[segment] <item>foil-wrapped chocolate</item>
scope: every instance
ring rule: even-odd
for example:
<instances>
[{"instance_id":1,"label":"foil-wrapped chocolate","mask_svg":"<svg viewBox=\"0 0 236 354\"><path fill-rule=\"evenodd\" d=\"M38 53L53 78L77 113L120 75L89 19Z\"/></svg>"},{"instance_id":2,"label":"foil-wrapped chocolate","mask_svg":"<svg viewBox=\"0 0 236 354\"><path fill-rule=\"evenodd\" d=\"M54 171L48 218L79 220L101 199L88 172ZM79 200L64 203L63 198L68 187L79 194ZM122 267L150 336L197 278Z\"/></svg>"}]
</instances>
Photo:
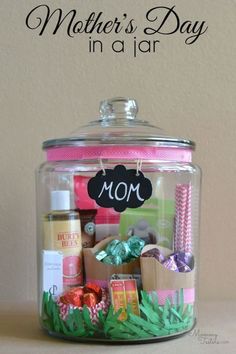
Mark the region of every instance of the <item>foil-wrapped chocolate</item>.
<instances>
[{"instance_id":1,"label":"foil-wrapped chocolate","mask_svg":"<svg viewBox=\"0 0 236 354\"><path fill-rule=\"evenodd\" d=\"M108 264L119 265L123 263L127 263L131 262L140 256L142 250L145 245L145 241L140 238L141 237L135 236L133 236L128 239L128 241L121 241L117 239L112 240L107 246L105 250L100 251L96 253L96 259L103 262L104 263Z\"/></svg>"},{"instance_id":2,"label":"foil-wrapped chocolate","mask_svg":"<svg viewBox=\"0 0 236 354\"><path fill-rule=\"evenodd\" d=\"M149 250L142 254L142 257L153 257L159 261L161 263L165 260L165 256L162 254L158 248L153 248Z\"/></svg>"},{"instance_id":3,"label":"foil-wrapped chocolate","mask_svg":"<svg viewBox=\"0 0 236 354\"><path fill-rule=\"evenodd\" d=\"M115 250L116 246L121 242L117 239L115 239L111 241L107 246L105 250L108 256L109 255L114 255L116 254Z\"/></svg>"},{"instance_id":4,"label":"foil-wrapped chocolate","mask_svg":"<svg viewBox=\"0 0 236 354\"><path fill-rule=\"evenodd\" d=\"M83 304L86 305L88 306L86 307L94 307L99 302L98 297L96 293L92 293L93 292L89 293L85 293L83 297Z\"/></svg>"},{"instance_id":5,"label":"foil-wrapped chocolate","mask_svg":"<svg viewBox=\"0 0 236 354\"><path fill-rule=\"evenodd\" d=\"M106 256L107 258L107 254L108 255L106 251L102 250L103 251L99 251L98 254L97 252L95 256L98 261L102 261Z\"/></svg>"},{"instance_id":6,"label":"foil-wrapped chocolate","mask_svg":"<svg viewBox=\"0 0 236 354\"><path fill-rule=\"evenodd\" d=\"M109 256L108 256L103 259L103 263L113 265L118 265L122 264L122 258L118 255L111 255Z\"/></svg>"},{"instance_id":7,"label":"foil-wrapped chocolate","mask_svg":"<svg viewBox=\"0 0 236 354\"><path fill-rule=\"evenodd\" d=\"M84 291L83 287L75 287L66 292L60 297L60 301L64 304L72 304L72 305L80 307L83 306L83 301Z\"/></svg>"},{"instance_id":8,"label":"foil-wrapped chocolate","mask_svg":"<svg viewBox=\"0 0 236 354\"><path fill-rule=\"evenodd\" d=\"M138 257L141 255L141 252L143 248L145 245L145 241L139 237L134 235L128 239L127 243L130 249L130 253L132 256L137 258Z\"/></svg>"},{"instance_id":9,"label":"foil-wrapped chocolate","mask_svg":"<svg viewBox=\"0 0 236 354\"><path fill-rule=\"evenodd\" d=\"M60 297L60 301L64 304L68 304L73 305L79 307L83 307L83 305L87 305L88 307L92 307L94 306L101 301L102 293L102 291L100 287L99 287L95 284L88 283L83 287L76 287L71 289L67 291Z\"/></svg>"},{"instance_id":10,"label":"foil-wrapped chocolate","mask_svg":"<svg viewBox=\"0 0 236 354\"><path fill-rule=\"evenodd\" d=\"M194 258L192 254L191 253L181 252L176 252L170 255L165 257L158 248L154 248L149 250L142 254L142 257L153 257L158 261L166 268L173 271L178 272L189 272L193 269L194 265Z\"/></svg>"},{"instance_id":11,"label":"foil-wrapped chocolate","mask_svg":"<svg viewBox=\"0 0 236 354\"><path fill-rule=\"evenodd\" d=\"M128 242L123 241L121 242L116 246L114 250L115 254L116 255L120 256L122 260L123 261L127 261L129 258L131 254L131 250L128 244L126 243Z\"/></svg>"},{"instance_id":12,"label":"foil-wrapped chocolate","mask_svg":"<svg viewBox=\"0 0 236 354\"><path fill-rule=\"evenodd\" d=\"M93 292L97 295L100 300L102 296L102 290L97 284L93 283L86 283L86 285L84 287L84 293L88 293Z\"/></svg>"},{"instance_id":13,"label":"foil-wrapped chocolate","mask_svg":"<svg viewBox=\"0 0 236 354\"><path fill-rule=\"evenodd\" d=\"M190 269L191 271L194 267L194 258L192 254L193 253L187 252L177 252L175 253L176 257L176 261L179 262L180 265L183 264L187 265Z\"/></svg>"},{"instance_id":14,"label":"foil-wrapped chocolate","mask_svg":"<svg viewBox=\"0 0 236 354\"><path fill-rule=\"evenodd\" d=\"M176 272L179 272L178 265L176 264L174 256L171 256L167 257L164 261L163 263L162 261L163 266L168 269Z\"/></svg>"}]
</instances>

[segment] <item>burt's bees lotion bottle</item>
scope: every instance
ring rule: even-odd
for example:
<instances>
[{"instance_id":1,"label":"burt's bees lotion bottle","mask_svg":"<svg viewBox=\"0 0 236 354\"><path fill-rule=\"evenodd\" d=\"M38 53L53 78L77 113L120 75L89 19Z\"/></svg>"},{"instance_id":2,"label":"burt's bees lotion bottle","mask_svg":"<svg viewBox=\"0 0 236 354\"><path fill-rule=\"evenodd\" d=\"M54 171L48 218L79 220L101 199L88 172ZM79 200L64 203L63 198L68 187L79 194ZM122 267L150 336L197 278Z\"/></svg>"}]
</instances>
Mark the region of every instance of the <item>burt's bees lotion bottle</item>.
<instances>
[{"instance_id":1,"label":"burt's bees lotion bottle","mask_svg":"<svg viewBox=\"0 0 236 354\"><path fill-rule=\"evenodd\" d=\"M44 236L44 249L47 250L57 251L63 255L63 287L71 286L82 285L83 281L82 258L81 226L79 213L70 209L70 191L66 190L60 190L56 191L51 191L50 206L51 211L44 216L43 224Z\"/></svg>"}]
</instances>

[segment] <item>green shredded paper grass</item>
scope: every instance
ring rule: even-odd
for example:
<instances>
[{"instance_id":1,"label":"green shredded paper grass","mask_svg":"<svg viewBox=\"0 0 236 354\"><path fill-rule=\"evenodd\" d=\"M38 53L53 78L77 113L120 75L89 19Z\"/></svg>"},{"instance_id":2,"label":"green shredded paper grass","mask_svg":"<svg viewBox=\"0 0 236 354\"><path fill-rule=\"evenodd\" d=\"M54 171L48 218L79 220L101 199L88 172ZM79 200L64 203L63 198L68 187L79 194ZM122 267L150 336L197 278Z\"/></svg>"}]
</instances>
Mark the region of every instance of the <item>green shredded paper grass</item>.
<instances>
[{"instance_id":1,"label":"green shredded paper grass","mask_svg":"<svg viewBox=\"0 0 236 354\"><path fill-rule=\"evenodd\" d=\"M185 331L192 328L194 320L193 308L193 304L184 304L183 288L176 292L175 305L171 304L171 301L167 298L164 305L159 305L158 300L157 292L148 293L141 290L140 312L140 316L133 314L130 307L127 308L127 320L123 321L118 319L122 310L115 312L111 304L106 315L100 310L98 314L98 322L95 324L91 323L90 314L88 309L85 305L82 310L78 309L72 309L64 321L60 316L60 312L58 304L54 301L51 295L47 292L43 292L42 307L42 317L43 327L49 331L72 337L99 338L114 340L129 339L150 339L154 337L158 337L165 336Z\"/></svg>"}]
</instances>

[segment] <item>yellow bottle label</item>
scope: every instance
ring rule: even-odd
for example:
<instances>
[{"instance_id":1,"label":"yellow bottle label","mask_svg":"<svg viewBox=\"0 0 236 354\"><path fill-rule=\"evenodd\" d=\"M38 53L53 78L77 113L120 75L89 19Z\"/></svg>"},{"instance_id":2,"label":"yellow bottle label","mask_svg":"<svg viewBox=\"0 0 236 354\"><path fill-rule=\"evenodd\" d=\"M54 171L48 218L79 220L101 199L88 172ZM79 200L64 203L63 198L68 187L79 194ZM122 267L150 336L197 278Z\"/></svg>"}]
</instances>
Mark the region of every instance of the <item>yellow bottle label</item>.
<instances>
[{"instance_id":1,"label":"yellow bottle label","mask_svg":"<svg viewBox=\"0 0 236 354\"><path fill-rule=\"evenodd\" d=\"M56 221L44 221L44 248L50 250L56 250L61 251L64 253L72 254L74 250L76 253L82 249L81 236L81 227L80 220L65 220L67 221L62 220Z\"/></svg>"},{"instance_id":2,"label":"yellow bottle label","mask_svg":"<svg viewBox=\"0 0 236 354\"><path fill-rule=\"evenodd\" d=\"M63 254L63 281L64 285L80 285L83 283L82 260L82 250L81 227L80 220L57 220L49 221L45 220L43 225L44 231L44 249L48 250L52 250L61 251Z\"/></svg>"}]
</instances>

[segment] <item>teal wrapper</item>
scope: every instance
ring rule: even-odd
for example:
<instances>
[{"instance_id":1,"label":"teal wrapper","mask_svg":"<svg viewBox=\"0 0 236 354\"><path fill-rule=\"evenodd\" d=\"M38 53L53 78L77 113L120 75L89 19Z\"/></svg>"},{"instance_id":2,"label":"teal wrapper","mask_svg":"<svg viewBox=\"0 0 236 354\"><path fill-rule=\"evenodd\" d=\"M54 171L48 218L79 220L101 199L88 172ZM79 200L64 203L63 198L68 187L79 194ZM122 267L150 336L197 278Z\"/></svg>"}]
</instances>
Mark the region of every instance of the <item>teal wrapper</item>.
<instances>
[{"instance_id":1,"label":"teal wrapper","mask_svg":"<svg viewBox=\"0 0 236 354\"><path fill-rule=\"evenodd\" d=\"M122 260L123 261L127 261L129 258L131 254L131 250L129 246L126 242L123 241L121 242L116 246L114 250L115 254L120 256Z\"/></svg>"},{"instance_id":2,"label":"teal wrapper","mask_svg":"<svg viewBox=\"0 0 236 354\"><path fill-rule=\"evenodd\" d=\"M105 257L107 257L108 254L103 250L99 252L98 252L95 256L98 261L102 261Z\"/></svg>"},{"instance_id":3,"label":"teal wrapper","mask_svg":"<svg viewBox=\"0 0 236 354\"><path fill-rule=\"evenodd\" d=\"M137 236L131 236L128 241L121 241L117 239L112 240L107 246L106 249L101 251L96 254L96 259L103 262L107 264L110 264L119 265L123 263L128 263L134 260L140 256L143 248L146 242L139 237Z\"/></svg>"},{"instance_id":4,"label":"teal wrapper","mask_svg":"<svg viewBox=\"0 0 236 354\"><path fill-rule=\"evenodd\" d=\"M116 253L115 249L116 247L120 242L118 239L115 239L113 240L107 245L106 250L105 250L108 255L115 255Z\"/></svg>"},{"instance_id":5,"label":"teal wrapper","mask_svg":"<svg viewBox=\"0 0 236 354\"><path fill-rule=\"evenodd\" d=\"M122 258L118 255L112 255L108 256L103 259L103 263L108 264L114 265L118 265L122 264Z\"/></svg>"},{"instance_id":6,"label":"teal wrapper","mask_svg":"<svg viewBox=\"0 0 236 354\"><path fill-rule=\"evenodd\" d=\"M145 244L145 241L137 236L133 236L128 239L127 243L130 249L131 256L138 258L141 254L141 252Z\"/></svg>"}]
</instances>

